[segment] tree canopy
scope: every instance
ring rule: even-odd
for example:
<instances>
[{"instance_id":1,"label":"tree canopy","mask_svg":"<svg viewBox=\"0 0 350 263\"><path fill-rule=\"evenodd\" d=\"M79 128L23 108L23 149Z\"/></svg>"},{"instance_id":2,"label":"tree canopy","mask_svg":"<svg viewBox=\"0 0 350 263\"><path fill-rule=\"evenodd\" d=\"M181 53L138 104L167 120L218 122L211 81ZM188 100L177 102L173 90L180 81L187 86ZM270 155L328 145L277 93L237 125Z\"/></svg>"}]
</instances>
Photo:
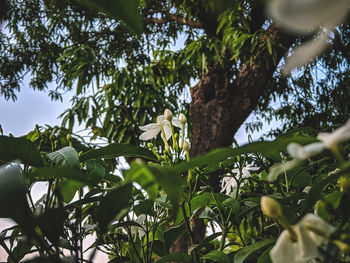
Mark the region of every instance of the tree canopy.
<instances>
[{"instance_id":1,"label":"tree canopy","mask_svg":"<svg viewBox=\"0 0 350 263\"><path fill-rule=\"evenodd\" d=\"M252 111L256 112L257 122L247 124L252 130L260 128L263 122L277 118L283 122L283 131L300 126L309 126L319 129L328 124L337 124L346 120L347 104L343 102L349 95L348 86L348 54L349 26L345 23L337 28L330 49L314 63L286 79L279 73L284 61L283 56L289 53L292 47L306 41L308 37L289 36L275 26L266 15L263 1L141 1L139 6L143 27L141 34L132 33L126 29L123 22L89 7L78 1L33 0L23 1L8 1L6 30L1 33L1 49L0 74L1 94L7 99L15 99L26 75L30 78L30 86L35 89L48 90L52 99L60 99L63 91L74 89L76 94L72 101L72 108L63 113L62 124L70 129L78 122L92 128L96 135L105 137L112 141L137 143L138 125L144 124L146 119L153 118L166 107L174 111L189 111L189 99L185 97L191 89L192 104L205 104L208 112L210 100L215 108L224 103L222 113L234 118L231 129L220 128L230 139L226 142L217 142L204 151L231 143L234 133ZM192 110L192 118L197 118L196 111L206 117L204 107ZM205 122L225 122L219 118L208 117ZM240 113L235 116L223 109L230 107ZM203 130L194 119L194 126L203 134ZM224 102L220 102L220 96L229 98ZM255 84L254 77L260 78Z\"/></svg>"}]
</instances>

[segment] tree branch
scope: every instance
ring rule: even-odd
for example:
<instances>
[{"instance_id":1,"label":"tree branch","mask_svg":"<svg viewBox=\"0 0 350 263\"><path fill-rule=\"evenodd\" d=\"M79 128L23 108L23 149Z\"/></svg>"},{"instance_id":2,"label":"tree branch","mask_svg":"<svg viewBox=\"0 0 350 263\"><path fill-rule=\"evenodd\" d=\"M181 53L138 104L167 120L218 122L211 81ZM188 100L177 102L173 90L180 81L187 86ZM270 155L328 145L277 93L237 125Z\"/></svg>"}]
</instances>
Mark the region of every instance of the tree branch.
<instances>
[{"instance_id":1,"label":"tree branch","mask_svg":"<svg viewBox=\"0 0 350 263\"><path fill-rule=\"evenodd\" d=\"M146 24L154 23L159 24L164 24L170 22L176 22L180 24L188 26L194 28L203 28L202 22L190 20L180 16L174 14L168 13L166 13L164 17L160 18L152 17L143 17L143 22Z\"/></svg>"}]
</instances>

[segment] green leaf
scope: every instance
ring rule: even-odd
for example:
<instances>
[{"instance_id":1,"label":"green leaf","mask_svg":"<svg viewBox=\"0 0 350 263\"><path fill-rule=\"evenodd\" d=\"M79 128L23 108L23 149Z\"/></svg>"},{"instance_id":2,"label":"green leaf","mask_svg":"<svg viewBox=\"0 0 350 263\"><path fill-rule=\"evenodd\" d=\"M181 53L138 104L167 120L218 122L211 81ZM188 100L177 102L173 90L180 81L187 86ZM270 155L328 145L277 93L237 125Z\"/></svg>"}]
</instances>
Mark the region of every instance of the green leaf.
<instances>
[{"instance_id":1,"label":"green leaf","mask_svg":"<svg viewBox=\"0 0 350 263\"><path fill-rule=\"evenodd\" d=\"M329 184L335 181L347 171L348 171L350 167L346 167L346 168L339 172L330 175L325 177L326 178L314 184L313 185L309 192L301 210L299 218L301 218L307 213L311 210L316 201L319 199L322 194L323 189ZM346 165L349 166L349 164Z\"/></svg>"},{"instance_id":2,"label":"green leaf","mask_svg":"<svg viewBox=\"0 0 350 263\"><path fill-rule=\"evenodd\" d=\"M87 185L88 185L92 186L96 184L96 180L87 176L86 176L79 170L74 169L70 168L56 168L46 167L44 168L39 168L32 171L28 173L27 174L28 177L33 178L39 180L57 179L64 178L66 179L78 181Z\"/></svg>"},{"instance_id":3,"label":"green leaf","mask_svg":"<svg viewBox=\"0 0 350 263\"><path fill-rule=\"evenodd\" d=\"M106 169L104 166L102 161L100 160L88 160L86 163L87 172L89 177L94 178L97 180L95 181L99 181L106 176Z\"/></svg>"},{"instance_id":4,"label":"green leaf","mask_svg":"<svg viewBox=\"0 0 350 263\"><path fill-rule=\"evenodd\" d=\"M81 188L85 186L86 185L78 181L72 180L65 180L59 183L59 187L61 195L63 202L68 203L73 199L77 191Z\"/></svg>"},{"instance_id":5,"label":"green leaf","mask_svg":"<svg viewBox=\"0 0 350 263\"><path fill-rule=\"evenodd\" d=\"M30 217L30 209L27 202L25 181L19 165L14 165L10 167L0 167L0 218L11 218L19 224L27 233L31 231L32 227Z\"/></svg>"},{"instance_id":6,"label":"green leaf","mask_svg":"<svg viewBox=\"0 0 350 263\"><path fill-rule=\"evenodd\" d=\"M184 221L183 223L177 226L173 227L170 228L163 233L163 238L165 242L165 246L167 250L168 250L173 243L181 236L186 232L186 227Z\"/></svg>"},{"instance_id":7,"label":"green leaf","mask_svg":"<svg viewBox=\"0 0 350 263\"><path fill-rule=\"evenodd\" d=\"M110 145L98 149L94 149L89 151L85 153L80 156L80 159L82 162L87 160L104 158L105 159L111 159L113 158L122 156L127 157L137 157L144 158L149 160L158 161L152 152L146 149L140 147L127 144L110 144Z\"/></svg>"},{"instance_id":8,"label":"green leaf","mask_svg":"<svg viewBox=\"0 0 350 263\"><path fill-rule=\"evenodd\" d=\"M64 210L58 209L49 209L51 210L47 210L44 214L40 216L35 219L38 225L49 240L49 241L55 245L58 245L59 240L61 235L63 234L63 223L66 218L66 213Z\"/></svg>"},{"instance_id":9,"label":"green leaf","mask_svg":"<svg viewBox=\"0 0 350 263\"><path fill-rule=\"evenodd\" d=\"M219 250L213 250L211 251L205 255L200 258L203 260L209 260L213 262L224 263L230 263L230 259L229 258L223 251Z\"/></svg>"},{"instance_id":10,"label":"green leaf","mask_svg":"<svg viewBox=\"0 0 350 263\"><path fill-rule=\"evenodd\" d=\"M56 165L62 167L75 168L79 169L80 168L80 164L78 155L77 151L73 148L69 146L68 146L54 152L50 153L47 155L49 159L53 161Z\"/></svg>"},{"instance_id":11,"label":"green leaf","mask_svg":"<svg viewBox=\"0 0 350 263\"><path fill-rule=\"evenodd\" d=\"M194 247L194 249L199 250L203 247L207 245L210 242L216 238L222 235L222 232L218 232L216 233L215 233L203 239L198 245Z\"/></svg>"},{"instance_id":12,"label":"green leaf","mask_svg":"<svg viewBox=\"0 0 350 263\"><path fill-rule=\"evenodd\" d=\"M102 198L100 203L97 208L96 213L96 219L102 231L105 232L109 223L124 209L128 207L131 196L132 188L132 184L125 184L125 185L118 187L107 193L107 195Z\"/></svg>"},{"instance_id":13,"label":"green leaf","mask_svg":"<svg viewBox=\"0 0 350 263\"><path fill-rule=\"evenodd\" d=\"M152 200L158 197L158 184L162 187L166 193L176 213L178 208L181 198L183 194L183 182L179 173L174 169L172 167L155 165L146 165L135 162L131 163L131 169L125 172L125 180L131 182L136 182L140 184L142 188L146 190Z\"/></svg>"},{"instance_id":14,"label":"green leaf","mask_svg":"<svg viewBox=\"0 0 350 263\"><path fill-rule=\"evenodd\" d=\"M140 203L134 206L134 211L137 216L142 215L140 214L145 214L149 215L154 216L154 210L153 212L154 203L153 201L148 199L149 200L143 200L139 202Z\"/></svg>"},{"instance_id":15,"label":"green leaf","mask_svg":"<svg viewBox=\"0 0 350 263\"><path fill-rule=\"evenodd\" d=\"M190 255L189 255L185 253L177 252L179 253L174 253L166 255L161 258L156 262L158 263L175 262L187 263L191 263L195 262Z\"/></svg>"},{"instance_id":16,"label":"green leaf","mask_svg":"<svg viewBox=\"0 0 350 263\"><path fill-rule=\"evenodd\" d=\"M248 246L241 249L235 254L234 261L236 263L243 263L247 257L253 253L258 251L276 242L276 239L264 239L264 240L256 242Z\"/></svg>"},{"instance_id":17,"label":"green leaf","mask_svg":"<svg viewBox=\"0 0 350 263\"><path fill-rule=\"evenodd\" d=\"M0 136L0 160L6 162L14 161L19 159L24 164L39 167L43 166L43 162L40 153L34 144L30 140L23 138L16 138L4 136Z\"/></svg>"},{"instance_id":18,"label":"green leaf","mask_svg":"<svg viewBox=\"0 0 350 263\"><path fill-rule=\"evenodd\" d=\"M270 247L264 251L258 259L257 263L272 263L270 256L270 252L272 248L273 247Z\"/></svg>"},{"instance_id":19,"label":"green leaf","mask_svg":"<svg viewBox=\"0 0 350 263\"><path fill-rule=\"evenodd\" d=\"M139 9L139 1L137 0L84 0L82 2L91 7L95 7L95 8L99 9L109 15L118 19L121 19L130 30L137 33L142 33L142 26L141 17Z\"/></svg>"},{"instance_id":20,"label":"green leaf","mask_svg":"<svg viewBox=\"0 0 350 263\"><path fill-rule=\"evenodd\" d=\"M202 167L212 163L219 162L230 157L242 155L242 154L255 153L269 154L273 152L280 151L285 151L287 145L293 142L303 145L317 141L314 137L297 136L292 136L294 137L282 138L271 142L267 141L261 142L262 141L250 143L240 147L234 148L219 148L201 156L195 158L188 162L184 162L173 167L180 173L192 168L198 167Z\"/></svg>"}]
</instances>

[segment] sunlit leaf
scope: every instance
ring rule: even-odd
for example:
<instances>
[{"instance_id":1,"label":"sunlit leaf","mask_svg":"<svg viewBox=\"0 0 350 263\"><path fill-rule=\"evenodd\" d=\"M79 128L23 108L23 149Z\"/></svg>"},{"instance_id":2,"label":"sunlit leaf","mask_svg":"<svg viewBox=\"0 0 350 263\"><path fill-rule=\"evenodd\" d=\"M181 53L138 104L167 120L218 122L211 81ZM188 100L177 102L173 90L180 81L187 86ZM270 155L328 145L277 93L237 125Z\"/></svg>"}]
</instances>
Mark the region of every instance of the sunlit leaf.
<instances>
[{"instance_id":1,"label":"sunlit leaf","mask_svg":"<svg viewBox=\"0 0 350 263\"><path fill-rule=\"evenodd\" d=\"M77 151L73 148L69 146L68 146L54 152L50 153L47 155L57 166L61 167L76 168L80 168L80 164L78 155Z\"/></svg>"}]
</instances>

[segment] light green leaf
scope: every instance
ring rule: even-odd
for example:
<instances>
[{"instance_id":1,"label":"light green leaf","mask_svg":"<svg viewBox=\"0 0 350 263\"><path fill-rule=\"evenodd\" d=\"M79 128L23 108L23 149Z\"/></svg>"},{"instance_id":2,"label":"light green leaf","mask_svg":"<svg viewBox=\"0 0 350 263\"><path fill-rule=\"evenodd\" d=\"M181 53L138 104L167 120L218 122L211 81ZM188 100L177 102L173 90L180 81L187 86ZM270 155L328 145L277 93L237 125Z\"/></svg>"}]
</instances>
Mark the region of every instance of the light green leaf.
<instances>
[{"instance_id":1,"label":"light green leaf","mask_svg":"<svg viewBox=\"0 0 350 263\"><path fill-rule=\"evenodd\" d=\"M16 138L4 136L0 136L0 161L8 162L20 159L22 163L28 165L39 167L43 166L43 162L40 153L34 144L30 140L23 138Z\"/></svg>"},{"instance_id":2,"label":"light green leaf","mask_svg":"<svg viewBox=\"0 0 350 263\"><path fill-rule=\"evenodd\" d=\"M54 152L50 153L47 155L56 165L61 167L76 168L80 169L80 164L78 155L77 151L73 148L69 146L68 146Z\"/></svg>"}]
</instances>

